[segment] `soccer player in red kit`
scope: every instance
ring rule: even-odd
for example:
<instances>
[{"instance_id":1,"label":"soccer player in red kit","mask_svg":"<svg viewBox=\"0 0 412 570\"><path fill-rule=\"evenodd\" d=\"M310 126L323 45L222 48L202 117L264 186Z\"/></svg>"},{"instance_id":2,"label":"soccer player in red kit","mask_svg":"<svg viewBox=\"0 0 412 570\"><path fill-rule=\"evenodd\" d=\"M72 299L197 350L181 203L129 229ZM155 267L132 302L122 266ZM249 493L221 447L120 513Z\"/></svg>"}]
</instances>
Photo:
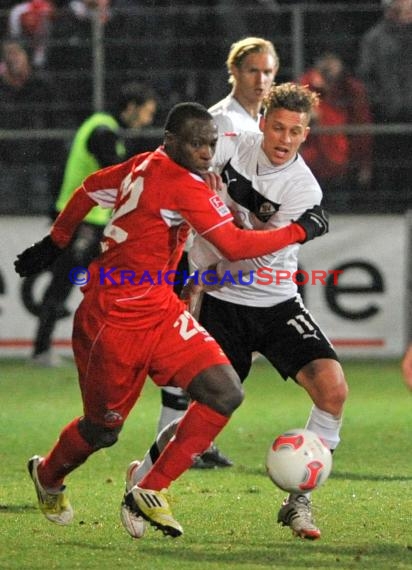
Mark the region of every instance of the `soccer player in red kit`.
<instances>
[{"instance_id":1,"label":"soccer player in red kit","mask_svg":"<svg viewBox=\"0 0 412 570\"><path fill-rule=\"evenodd\" d=\"M279 229L268 231L241 230L233 224L231 213L216 193L203 179L210 166L217 139L217 129L212 117L204 107L195 103L180 103L171 110L166 121L164 145L153 152L136 155L124 163L98 171L87 178L73 196L54 224L49 235L20 254L15 262L16 271L22 276L33 274L50 265L69 242L77 226L95 204L113 209L113 215L105 230L101 245L102 253L89 267L90 280L83 289L84 298L76 313L73 328L73 349L78 370L84 413L64 427L56 444L45 457L36 455L29 460L28 468L36 490L41 510L48 520L61 525L69 524L73 517L73 510L64 491L64 478L97 450L114 444L127 417L139 396L148 374L159 387L171 384L187 391L192 402L181 422L174 438L165 448L155 465L128 497L129 507L166 535L179 536L184 530L173 517L164 490L193 464L193 457L204 451L223 428L243 399L243 391L237 375L217 343L189 313L184 304L173 292L172 271L176 269L190 226L232 260L263 255L296 242L303 242L328 232L328 222L320 206L308 210L293 223Z\"/></svg>"}]
</instances>

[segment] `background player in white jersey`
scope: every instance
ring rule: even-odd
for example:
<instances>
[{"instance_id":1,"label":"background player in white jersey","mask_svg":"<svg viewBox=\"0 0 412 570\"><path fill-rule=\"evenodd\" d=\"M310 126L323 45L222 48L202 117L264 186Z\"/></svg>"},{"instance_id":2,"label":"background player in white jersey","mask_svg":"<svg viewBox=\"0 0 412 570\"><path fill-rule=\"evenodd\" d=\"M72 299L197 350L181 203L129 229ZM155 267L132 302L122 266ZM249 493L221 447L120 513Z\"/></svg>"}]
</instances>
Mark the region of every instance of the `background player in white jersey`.
<instances>
[{"instance_id":1,"label":"background player in white jersey","mask_svg":"<svg viewBox=\"0 0 412 570\"><path fill-rule=\"evenodd\" d=\"M259 132L259 125L262 103L272 85L279 67L279 59L272 42L259 37L248 37L232 44L226 63L229 76L229 82L232 86L232 90L226 97L209 108L209 112L213 115L220 133L250 131Z\"/></svg>"},{"instance_id":2,"label":"background player in white jersey","mask_svg":"<svg viewBox=\"0 0 412 570\"><path fill-rule=\"evenodd\" d=\"M257 351L267 358L285 380L289 377L306 390L314 403L305 427L318 434L333 451L338 446L343 409L348 390L343 371L333 348L303 303L292 279L283 279L276 283L276 271L296 272L299 244L288 246L277 252L256 258L233 263L224 259L215 248L211 247L198 236L189 254L200 271L214 264L219 279L229 271L232 276L245 275L244 281L248 283L252 270L255 276L252 283L247 285L226 283L223 287L205 291L198 320L219 343L243 382L249 374L253 352ZM309 207L321 202L322 192L315 178L297 151L308 135L311 110L318 104L318 96L307 88L290 83L272 87L264 105L264 116L260 122L262 134L246 133L220 137L213 162L227 185L227 202L238 225L246 229L262 230L282 227ZM309 539L318 539L321 533L313 521L309 494L289 495L278 512L278 522L290 527L295 535ZM164 443L173 431L171 426L160 435L141 465L134 461L129 467L127 485L136 483L159 454ZM267 279L256 280L256 270L266 267Z\"/></svg>"},{"instance_id":3,"label":"background player in white jersey","mask_svg":"<svg viewBox=\"0 0 412 570\"><path fill-rule=\"evenodd\" d=\"M231 92L223 99L211 107L209 111L213 116L218 129L219 133L239 132L248 131L259 132L259 124L263 100L272 85L279 67L279 59L273 43L260 37L247 37L232 44L226 63L229 77L228 81L232 88ZM158 433L173 420L181 418L188 406L188 398L180 389L171 387L162 388L162 406L158 424ZM220 452L216 445L212 444L208 450L194 461L193 468L204 468L225 467L233 465L232 461ZM185 252L181 267L186 263Z\"/></svg>"}]
</instances>

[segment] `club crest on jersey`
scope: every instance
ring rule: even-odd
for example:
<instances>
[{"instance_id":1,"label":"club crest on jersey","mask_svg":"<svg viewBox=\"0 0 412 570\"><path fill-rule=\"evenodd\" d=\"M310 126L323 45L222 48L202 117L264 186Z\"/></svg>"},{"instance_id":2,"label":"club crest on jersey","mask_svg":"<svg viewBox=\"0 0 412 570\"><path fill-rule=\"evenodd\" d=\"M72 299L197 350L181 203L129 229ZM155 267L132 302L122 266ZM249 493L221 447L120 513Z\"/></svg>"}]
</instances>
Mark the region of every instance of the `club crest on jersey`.
<instances>
[{"instance_id":1,"label":"club crest on jersey","mask_svg":"<svg viewBox=\"0 0 412 570\"><path fill-rule=\"evenodd\" d=\"M264 222L268 221L271 217L273 215L274 215L279 208L269 201L264 201L266 202L262 202L258 207L258 210L255 214L260 221Z\"/></svg>"},{"instance_id":2,"label":"club crest on jersey","mask_svg":"<svg viewBox=\"0 0 412 570\"><path fill-rule=\"evenodd\" d=\"M232 200L253 214L260 222L265 223L279 210L280 204L270 200L253 187L252 180L242 175L233 167L229 161L224 168L222 172L222 178L226 183L229 196Z\"/></svg>"},{"instance_id":3,"label":"club crest on jersey","mask_svg":"<svg viewBox=\"0 0 412 570\"><path fill-rule=\"evenodd\" d=\"M230 213L230 210L218 195L214 195L209 199L211 204L221 217L222 217Z\"/></svg>"}]
</instances>

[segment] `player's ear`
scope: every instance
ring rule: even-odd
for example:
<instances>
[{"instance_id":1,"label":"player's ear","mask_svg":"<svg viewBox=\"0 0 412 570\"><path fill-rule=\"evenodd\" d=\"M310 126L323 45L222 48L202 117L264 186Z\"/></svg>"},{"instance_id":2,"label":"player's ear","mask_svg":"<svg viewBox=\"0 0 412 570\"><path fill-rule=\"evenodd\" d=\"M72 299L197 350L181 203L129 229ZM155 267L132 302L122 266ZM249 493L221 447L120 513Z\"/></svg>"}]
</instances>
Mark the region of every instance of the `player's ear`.
<instances>
[{"instance_id":1,"label":"player's ear","mask_svg":"<svg viewBox=\"0 0 412 570\"><path fill-rule=\"evenodd\" d=\"M230 66L230 70L231 81L232 83L238 81L239 73L239 69L236 65L232 63Z\"/></svg>"},{"instance_id":2,"label":"player's ear","mask_svg":"<svg viewBox=\"0 0 412 570\"><path fill-rule=\"evenodd\" d=\"M262 115L259 120L259 128L262 132L264 131L265 123L266 121L264 116Z\"/></svg>"},{"instance_id":3,"label":"player's ear","mask_svg":"<svg viewBox=\"0 0 412 570\"><path fill-rule=\"evenodd\" d=\"M305 128L303 140L302 142L306 141L307 138L310 132L311 128L308 126Z\"/></svg>"},{"instance_id":4,"label":"player's ear","mask_svg":"<svg viewBox=\"0 0 412 570\"><path fill-rule=\"evenodd\" d=\"M174 144L176 140L176 136L171 132L167 130L166 130L164 134L164 145L166 146L170 146Z\"/></svg>"}]
</instances>

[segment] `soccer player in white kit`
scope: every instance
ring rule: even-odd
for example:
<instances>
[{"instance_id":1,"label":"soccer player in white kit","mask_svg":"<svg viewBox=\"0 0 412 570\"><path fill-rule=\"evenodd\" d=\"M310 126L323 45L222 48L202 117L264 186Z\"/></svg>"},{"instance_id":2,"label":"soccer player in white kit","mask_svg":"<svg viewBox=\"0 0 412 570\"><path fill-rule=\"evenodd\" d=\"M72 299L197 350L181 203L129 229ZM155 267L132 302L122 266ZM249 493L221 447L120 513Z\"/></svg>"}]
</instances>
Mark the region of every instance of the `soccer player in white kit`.
<instances>
[{"instance_id":1,"label":"soccer player in white kit","mask_svg":"<svg viewBox=\"0 0 412 570\"><path fill-rule=\"evenodd\" d=\"M243 382L248 376L255 350L265 356L284 379L291 378L308 393L314 403L305 427L319 435L332 451L339 445L343 409L348 390L343 371L333 347L303 303L293 279L276 279L278 275L293 274L297 269L299 245L295 244L263 257L233 262L226 261L215 248L208 246L202 238L197 237L190 251L191 261L200 271L213 267L219 284L224 279L224 285L204 292L198 320L220 344ZM309 207L321 203L322 192L314 176L297 151L309 133L309 122L312 110L317 105L318 97L306 87L287 83L272 88L264 104L264 116L260 121L261 133L246 133L224 136L219 139L213 163L226 185L227 195L225 199L239 227L257 230L282 227ZM299 537L314 540L322 534L312 518L310 493L290 494L280 508L277 520ZM136 483L156 459L173 431L173 423L156 440L146 455L142 464L130 464L128 486Z\"/></svg>"},{"instance_id":2,"label":"soccer player in white kit","mask_svg":"<svg viewBox=\"0 0 412 570\"><path fill-rule=\"evenodd\" d=\"M232 88L231 92L223 99L208 109L213 116L220 134L233 132L238 133L246 131L260 133L259 124L263 100L272 85L279 67L279 59L273 43L260 37L247 37L232 44L226 63L229 77L228 81ZM158 424L158 433L172 421L182 417L188 405L188 398L179 388L165 387L162 391L162 406ZM220 452L217 445L213 444L208 450L194 461L193 468L204 468L225 467L233 465L232 461Z\"/></svg>"}]
</instances>

